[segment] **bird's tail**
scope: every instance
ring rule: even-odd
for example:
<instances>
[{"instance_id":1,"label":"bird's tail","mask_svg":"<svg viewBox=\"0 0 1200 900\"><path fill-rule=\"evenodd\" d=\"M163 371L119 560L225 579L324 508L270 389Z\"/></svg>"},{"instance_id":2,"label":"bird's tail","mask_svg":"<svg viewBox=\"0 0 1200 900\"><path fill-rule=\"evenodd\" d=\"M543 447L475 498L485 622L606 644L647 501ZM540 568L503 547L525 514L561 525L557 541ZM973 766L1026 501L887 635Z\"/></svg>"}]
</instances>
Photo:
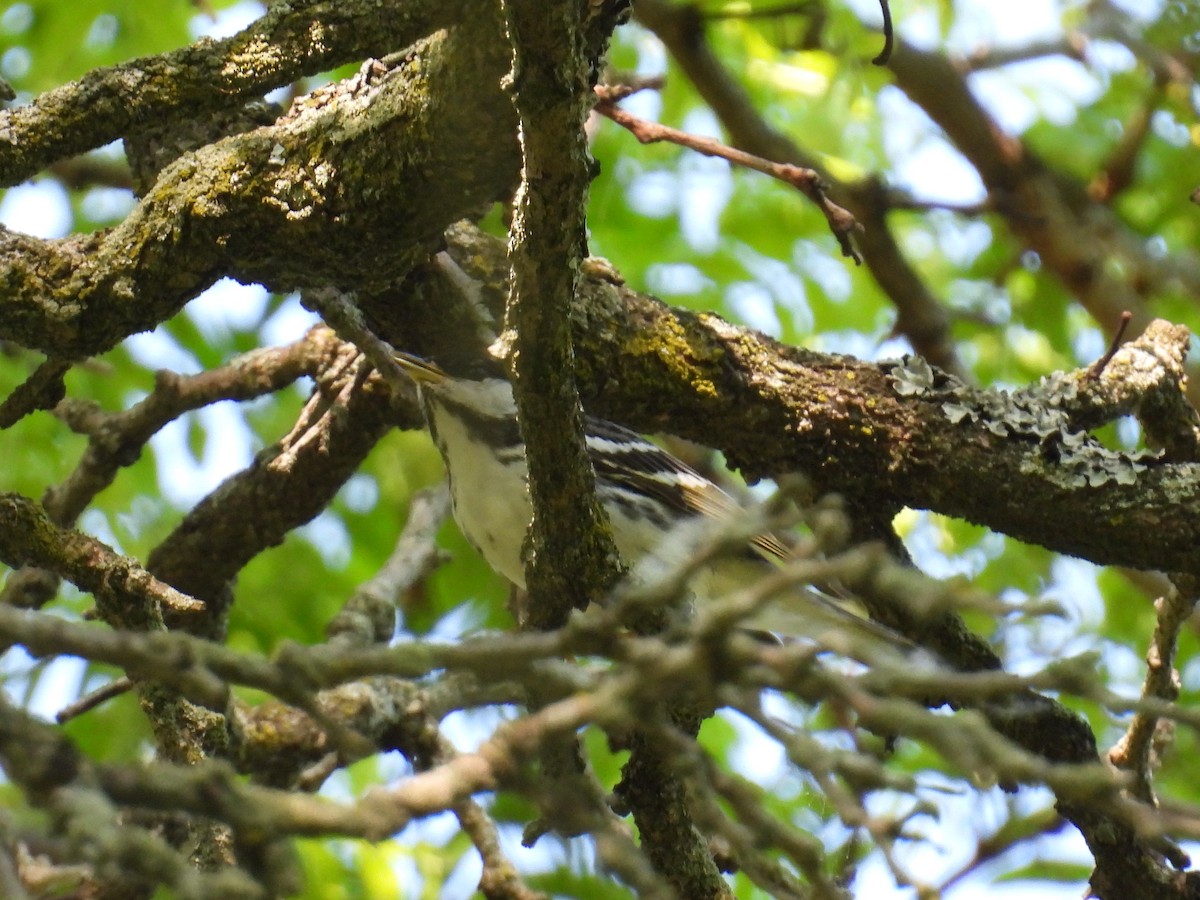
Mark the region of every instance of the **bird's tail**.
<instances>
[{"instance_id":1,"label":"bird's tail","mask_svg":"<svg viewBox=\"0 0 1200 900\"><path fill-rule=\"evenodd\" d=\"M901 660L912 656L919 648L897 632L868 618L862 605L850 596L836 596L802 582L804 565L775 567L757 559L735 560L716 560L708 573L699 572L696 591L697 604L730 603L747 612L740 626L753 631L767 632L785 641L806 641L823 649L867 663Z\"/></svg>"},{"instance_id":2,"label":"bird's tail","mask_svg":"<svg viewBox=\"0 0 1200 900\"><path fill-rule=\"evenodd\" d=\"M716 615L732 627L773 635L784 641L808 641L820 648L867 663L912 659L918 648L901 634L867 618L864 608L851 597L834 596L811 585L815 574L826 567L814 560L771 560L745 546L730 553L729 546L739 546L738 536L728 534L729 522L719 523L697 519L676 527L655 551L644 555L632 574L636 584L676 584L675 597L690 592L698 616Z\"/></svg>"}]
</instances>

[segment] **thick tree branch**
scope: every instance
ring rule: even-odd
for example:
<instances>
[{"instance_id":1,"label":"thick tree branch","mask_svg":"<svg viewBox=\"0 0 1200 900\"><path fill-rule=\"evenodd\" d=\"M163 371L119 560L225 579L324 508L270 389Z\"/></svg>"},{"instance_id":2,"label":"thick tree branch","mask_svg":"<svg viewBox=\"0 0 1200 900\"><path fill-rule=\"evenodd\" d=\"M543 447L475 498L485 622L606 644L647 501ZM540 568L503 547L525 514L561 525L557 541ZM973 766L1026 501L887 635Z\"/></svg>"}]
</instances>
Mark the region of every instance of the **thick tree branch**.
<instances>
[{"instance_id":1,"label":"thick tree branch","mask_svg":"<svg viewBox=\"0 0 1200 900\"><path fill-rule=\"evenodd\" d=\"M583 417L575 387L570 315L586 246L586 204L590 165L583 125L592 100L591 77L598 60L587 55L583 3L554 4L535 0L505 0L504 6L514 57L511 79L514 103L519 117L524 170L510 229L511 293L505 318L515 375L515 394L529 468L529 485L534 511L526 570L530 596L529 623L540 628L561 626L572 605L582 608L604 597L620 569L607 518L595 495L594 475L583 438ZM688 813L683 781L667 767L657 747L636 741L622 780L642 837L643 850L659 873L684 897L725 897L728 891ZM560 790L591 797L600 808L583 817L568 804L554 803L547 808L548 821L557 827L594 817L602 824L610 817L601 800L590 792L573 756L573 733L564 742L543 744L543 768ZM553 709L538 690L531 697L542 715Z\"/></svg>"},{"instance_id":2,"label":"thick tree branch","mask_svg":"<svg viewBox=\"0 0 1200 900\"><path fill-rule=\"evenodd\" d=\"M406 0L381 15L378 4L361 0L299 0L272 5L262 17L231 39L204 41L179 50L91 71L79 81L45 92L28 105L0 112L0 185L15 185L52 163L177 119L238 105L297 79L373 55L380 56L407 46L456 20L471 6L455 0Z\"/></svg>"},{"instance_id":3,"label":"thick tree branch","mask_svg":"<svg viewBox=\"0 0 1200 900\"><path fill-rule=\"evenodd\" d=\"M580 264L586 254L586 213L590 163L583 126L591 102L590 71L596 60L587 58L582 3L553 4L534 0L505 0L503 6L513 55L510 88L520 123L523 177L514 204L509 243L511 294L505 318L517 408L526 450L533 515L529 533L526 575L530 598L527 622L536 628L560 627L573 606L581 609L604 596L620 569L609 523L595 495L595 477L584 443L583 416L574 382L570 311Z\"/></svg>"},{"instance_id":4,"label":"thick tree branch","mask_svg":"<svg viewBox=\"0 0 1200 900\"><path fill-rule=\"evenodd\" d=\"M19 494L4 493L0 495L0 561L11 567L35 566L56 572L95 596L100 607L111 621L136 629L161 629L162 616L167 609L181 615L198 610L202 604L153 576L134 561L122 556L91 536L55 527L41 507Z\"/></svg>"},{"instance_id":5,"label":"thick tree branch","mask_svg":"<svg viewBox=\"0 0 1200 900\"><path fill-rule=\"evenodd\" d=\"M1061 414L1068 432L1082 433L1137 411L1153 431L1184 450L1165 459L1128 459L1135 484L1102 475L1106 462L1074 468L1075 459L1055 442L1047 446L1036 430L1004 425L1005 392L958 388L962 394L902 395L890 364L876 364L789 347L712 315L671 308L588 269L575 309L577 374L588 410L647 432L665 431L717 447L751 479L802 471L814 479L819 489L870 503L932 510L972 521L1018 538L1103 564L1194 573L1200 566L1192 550L1200 536L1200 488L1188 446L1196 446L1194 415L1182 395L1187 330L1163 322L1123 347L1096 380L1087 368L1059 375L1014 400ZM482 273L495 270L483 260L502 251L495 241L489 251L475 241L469 244ZM1072 484L1082 472L1088 484Z\"/></svg>"},{"instance_id":6,"label":"thick tree branch","mask_svg":"<svg viewBox=\"0 0 1200 900\"><path fill-rule=\"evenodd\" d=\"M283 291L318 284L353 289L390 287L435 248L446 225L479 204L492 201L510 185L519 167L513 139L515 119L497 84L506 66L496 19L479 14L457 28L420 43L391 73L376 65L364 67L359 76L311 95L278 124L210 144L171 163L129 217L109 232L48 242L0 229L0 273L6 285L0 337L71 359L109 349L129 334L154 327L223 274ZM433 97L454 97L454 102L434 103Z\"/></svg>"}]
</instances>

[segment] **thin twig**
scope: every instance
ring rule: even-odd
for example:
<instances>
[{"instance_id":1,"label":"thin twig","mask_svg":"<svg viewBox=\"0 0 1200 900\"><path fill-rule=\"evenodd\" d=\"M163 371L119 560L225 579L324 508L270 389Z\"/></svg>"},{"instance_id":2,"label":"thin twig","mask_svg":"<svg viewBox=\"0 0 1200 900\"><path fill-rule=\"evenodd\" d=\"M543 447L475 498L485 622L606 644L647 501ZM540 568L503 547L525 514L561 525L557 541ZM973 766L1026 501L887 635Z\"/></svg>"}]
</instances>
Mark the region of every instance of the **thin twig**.
<instances>
[{"instance_id":1,"label":"thin twig","mask_svg":"<svg viewBox=\"0 0 1200 900\"><path fill-rule=\"evenodd\" d=\"M366 324L354 295L331 288L317 288L302 292L301 301L304 307L318 313L340 338L356 346L374 368L395 392L397 398L411 398L415 390L413 383L394 360L392 347L373 333Z\"/></svg>"},{"instance_id":2,"label":"thin twig","mask_svg":"<svg viewBox=\"0 0 1200 900\"><path fill-rule=\"evenodd\" d=\"M900 191L888 191L885 198L889 209L926 212L936 210L950 212L958 215L970 217L982 216L996 211L996 203L990 198L974 203L961 203L939 200L924 200Z\"/></svg>"},{"instance_id":3,"label":"thin twig","mask_svg":"<svg viewBox=\"0 0 1200 900\"><path fill-rule=\"evenodd\" d=\"M727 19L748 20L767 18L777 18L790 15L799 15L812 12L820 7L811 0L803 0L799 2L761 9L747 9L741 5L703 12L703 19L711 21L715 21Z\"/></svg>"},{"instance_id":4,"label":"thin twig","mask_svg":"<svg viewBox=\"0 0 1200 900\"><path fill-rule=\"evenodd\" d=\"M1049 56L1061 56L1080 62L1085 62L1088 38L1083 32L1073 31L1060 36L1032 42L1018 47L1000 47L984 46L978 47L954 62L955 67L963 74L998 68L1016 63L1045 58Z\"/></svg>"},{"instance_id":5,"label":"thin twig","mask_svg":"<svg viewBox=\"0 0 1200 900\"><path fill-rule=\"evenodd\" d=\"M665 78L661 76L642 77L638 76L621 76L621 81L601 86L596 89L597 93L602 95L607 102L615 103L642 91L649 90L662 90L665 85Z\"/></svg>"},{"instance_id":6,"label":"thin twig","mask_svg":"<svg viewBox=\"0 0 1200 900\"><path fill-rule=\"evenodd\" d=\"M509 900L545 900L546 895L529 888L520 877L516 867L501 847L496 823L480 803L468 796L450 808L479 854L483 868L479 883L480 891L487 897L503 897ZM455 747L439 730L437 722L430 715L424 732L428 742L425 749L431 761L424 771L450 762L460 755Z\"/></svg>"},{"instance_id":7,"label":"thin twig","mask_svg":"<svg viewBox=\"0 0 1200 900\"><path fill-rule=\"evenodd\" d=\"M642 143L670 142L709 156L724 159L733 164L754 170L789 184L805 195L821 210L841 248L842 254L859 264L863 261L850 240L850 234L864 230L862 226L849 211L831 201L826 195L819 173L812 169L786 163L779 163L724 144L714 139L695 135L639 118L616 106L615 98L619 99L619 90L599 85L595 90L598 98L595 111L628 130Z\"/></svg>"},{"instance_id":8,"label":"thin twig","mask_svg":"<svg viewBox=\"0 0 1200 900\"><path fill-rule=\"evenodd\" d=\"M315 374L322 358L326 356L333 336L322 329L312 329L301 339L283 347L262 348L246 353L218 368L188 376L163 370L156 373L154 391L125 411L106 413L95 404L68 398L54 407L54 414L74 432L88 436L88 448L69 477L48 489L42 502L51 521L61 527L72 527L94 497L114 482L122 468L132 465L155 433L187 412L224 400L248 400L283 388L302 376ZM24 608L38 608L54 596L59 586L58 576L45 570L24 568L12 574L0 592L0 602ZM39 373L54 361L46 362L38 369ZM25 385L38 377L36 372Z\"/></svg>"},{"instance_id":9,"label":"thin twig","mask_svg":"<svg viewBox=\"0 0 1200 900\"><path fill-rule=\"evenodd\" d=\"M60 725L95 708L111 699L121 695L132 689L134 682L128 676L122 676L106 684L66 706L56 714L56 720Z\"/></svg>"},{"instance_id":10,"label":"thin twig","mask_svg":"<svg viewBox=\"0 0 1200 900\"><path fill-rule=\"evenodd\" d=\"M361 645L386 642L393 636L396 610L407 593L430 574L446 557L436 546L436 534L449 512L449 496L446 484L442 484L416 493L411 500L407 524L388 560L371 579L360 586L325 629L329 640L347 645Z\"/></svg>"},{"instance_id":11,"label":"thin twig","mask_svg":"<svg viewBox=\"0 0 1200 900\"><path fill-rule=\"evenodd\" d=\"M1052 806L1023 817L1011 816L993 834L979 838L974 856L939 885L940 895L948 894L952 888L986 864L998 858L1018 846L1026 846L1033 838L1053 833L1062 829L1067 822Z\"/></svg>"},{"instance_id":12,"label":"thin twig","mask_svg":"<svg viewBox=\"0 0 1200 900\"><path fill-rule=\"evenodd\" d=\"M1103 371L1119 350L1126 330L1132 318L1132 313L1127 310L1122 312L1116 333L1106 353L1094 363L1087 373L1086 377L1093 380L1099 378Z\"/></svg>"},{"instance_id":13,"label":"thin twig","mask_svg":"<svg viewBox=\"0 0 1200 900\"><path fill-rule=\"evenodd\" d=\"M1196 602L1195 585L1186 584L1181 587L1175 586L1155 604L1157 619L1151 645L1147 653L1147 669L1141 694L1142 699L1156 698L1171 702L1178 698L1179 686L1178 674L1174 668L1179 633L1192 612ZM1108 751L1107 758L1117 768L1133 771L1135 777L1133 793L1146 803L1156 805L1152 784L1153 770L1156 766L1155 739L1161 735L1160 718L1150 712L1140 711L1135 713L1127 729L1118 742Z\"/></svg>"},{"instance_id":14,"label":"thin twig","mask_svg":"<svg viewBox=\"0 0 1200 900\"><path fill-rule=\"evenodd\" d=\"M889 62L894 48L894 29L888 0L879 0L883 17L884 46L880 53L872 60L873 65L884 66Z\"/></svg>"},{"instance_id":15,"label":"thin twig","mask_svg":"<svg viewBox=\"0 0 1200 900\"><path fill-rule=\"evenodd\" d=\"M35 371L0 404L0 429L8 428L25 416L35 411L53 408L65 395L65 386L62 378L71 366L71 361L59 359L47 359L39 365Z\"/></svg>"},{"instance_id":16,"label":"thin twig","mask_svg":"<svg viewBox=\"0 0 1200 900\"><path fill-rule=\"evenodd\" d=\"M1159 80L1154 85L1143 103L1136 108L1125 123L1119 140L1102 168L1093 178L1088 187L1089 197L1100 203L1110 203L1134 182L1139 159L1150 135L1155 114L1165 99L1167 82Z\"/></svg>"}]
</instances>

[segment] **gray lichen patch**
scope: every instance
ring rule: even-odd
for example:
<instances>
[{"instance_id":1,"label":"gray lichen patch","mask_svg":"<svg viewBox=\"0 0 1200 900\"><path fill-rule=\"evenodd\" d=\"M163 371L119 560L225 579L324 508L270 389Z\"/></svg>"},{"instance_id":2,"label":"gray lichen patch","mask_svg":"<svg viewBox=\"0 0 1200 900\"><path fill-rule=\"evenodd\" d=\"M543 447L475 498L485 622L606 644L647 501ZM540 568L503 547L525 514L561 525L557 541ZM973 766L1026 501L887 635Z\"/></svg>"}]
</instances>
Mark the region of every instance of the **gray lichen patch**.
<instances>
[{"instance_id":1,"label":"gray lichen patch","mask_svg":"<svg viewBox=\"0 0 1200 900\"><path fill-rule=\"evenodd\" d=\"M899 396L936 403L951 424L975 423L999 437L1014 437L1036 442L1040 450L1039 459L1022 462L1021 470L1027 474L1040 474L1067 488L1097 487L1110 483L1127 485L1135 483L1137 476L1158 455L1143 452L1127 453L1108 449L1087 432L1073 427L1068 410L1079 394L1079 375L1067 373L1055 373L1044 377L1035 385L1012 391L997 389L980 390L971 387L955 376L935 370L921 357L906 356L888 372L893 388Z\"/></svg>"}]
</instances>

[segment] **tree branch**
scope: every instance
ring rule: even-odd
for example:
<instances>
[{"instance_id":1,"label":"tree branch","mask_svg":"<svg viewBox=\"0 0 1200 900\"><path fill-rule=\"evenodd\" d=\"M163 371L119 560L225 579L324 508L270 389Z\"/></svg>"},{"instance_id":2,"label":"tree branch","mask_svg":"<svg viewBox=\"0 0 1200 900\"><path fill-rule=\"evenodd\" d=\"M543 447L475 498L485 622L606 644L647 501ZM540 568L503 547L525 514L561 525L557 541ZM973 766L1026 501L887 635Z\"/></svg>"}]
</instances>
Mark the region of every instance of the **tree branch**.
<instances>
[{"instance_id":1,"label":"tree branch","mask_svg":"<svg viewBox=\"0 0 1200 900\"><path fill-rule=\"evenodd\" d=\"M813 169L770 160L723 144L713 139L688 133L636 117L616 105L620 97L618 93L610 93L606 88L596 87L599 99L595 110L630 132L643 144L665 141L684 147L707 156L724 159L731 163L760 172L792 186L807 197L823 214L839 244L843 256L853 259L857 265L863 261L851 242L851 235L862 232L863 228L851 213L831 201L826 194L819 173Z\"/></svg>"},{"instance_id":2,"label":"tree branch","mask_svg":"<svg viewBox=\"0 0 1200 900\"><path fill-rule=\"evenodd\" d=\"M697 8L688 4L668 4L658 0L638 0L637 19L659 37L720 120L734 145L759 156L816 170L832 186L831 191L862 226L857 235L857 246L868 269L897 310L896 332L908 336L916 352L942 368L960 374L965 371L949 334L950 316L901 251L886 221L887 205L879 199L885 188L876 178L853 184L837 181L785 134L775 129L758 113L744 88L734 78L707 42Z\"/></svg>"},{"instance_id":3,"label":"tree branch","mask_svg":"<svg viewBox=\"0 0 1200 900\"><path fill-rule=\"evenodd\" d=\"M1125 310L1133 311L1133 333L1138 333L1151 321L1151 300L1169 286L1182 285L1185 292L1200 293L1200 256L1179 252L1159 260L1147 253L1144 238L1133 233L1111 208L1088 197L1085 186L1051 168L1018 138L1006 134L974 98L962 74L946 56L913 48L900 40L890 63L897 85L941 127L952 142L975 167L1011 231L1041 258L1088 310L1097 323L1107 332L1114 332Z\"/></svg>"},{"instance_id":4,"label":"tree branch","mask_svg":"<svg viewBox=\"0 0 1200 900\"><path fill-rule=\"evenodd\" d=\"M620 569L608 519L596 498L594 472L584 444L583 417L573 377L574 366L569 317L579 267L586 252L586 205L590 163L583 126L591 101L589 82L593 60L586 57L582 4L553 4L532 0L505 0L503 6L513 55L510 88L520 123L523 177L514 204L508 251L512 267L511 294L505 314L507 351L511 357L518 414L525 443L533 516L528 537L526 575L529 592L528 624L536 628L560 627L572 607L582 608L604 596Z\"/></svg>"},{"instance_id":5,"label":"tree branch","mask_svg":"<svg viewBox=\"0 0 1200 900\"><path fill-rule=\"evenodd\" d=\"M79 81L45 92L28 105L0 111L0 185L12 186L28 178L49 164L162 125L166 121L229 108L308 75L407 46L458 19L470 6L454 0L409 0L382 16L377 4L360 0L297 0L269 7L265 14L238 34L220 41L203 41L186 48L91 71Z\"/></svg>"},{"instance_id":6,"label":"tree branch","mask_svg":"<svg viewBox=\"0 0 1200 900\"><path fill-rule=\"evenodd\" d=\"M1123 346L1097 380L1086 369L1055 375L1009 399L1003 391L975 391L930 369L930 383L957 384L947 393L902 395L892 374L895 363L876 364L794 348L711 315L673 308L590 270L580 287L574 319L577 375L588 411L648 432L665 431L722 449L730 462L752 480L801 470L813 478L819 491L838 493L853 501L925 509L971 520L1017 538L1106 565L1193 573L1200 566L1192 549L1200 538L1200 489L1188 447L1196 445L1194 413L1181 393L1188 330L1162 322ZM1120 416L1138 412L1154 433L1180 449L1168 458L1103 459L1082 434ZM1082 460L1019 422L1043 407L1084 445ZM500 244L471 241L472 275L494 271L487 257L500 255ZM1009 403L1026 404L1026 412L1009 409Z\"/></svg>"},{"instance_id":7,"label":"tree branch","mask_svg":"<svg viewBox=\"0 0 1200 900\"><path fill-rule=\"evenodd\" d=\"M153 328L223 274L283 292L319 284L350 290L390 288L436 247L446 226L479 204L491 201L510 185L518 169L513 115L497 87L507 59L497 46L499 27L489 16L472 16L460 27L422 42L390 73L377 65L365 67L358 77L316 91L275 125L230 137L188 153L170 165L126 220L108 232L46 241L0 229L0 274L6 285L0 336L30 348L48 348L65 360L109 349L129 334ZM454 104L432 103L433 94L455 97ZM480 133L480 141L461 141L467 131Z\"/></svg>"}]
</instances>

